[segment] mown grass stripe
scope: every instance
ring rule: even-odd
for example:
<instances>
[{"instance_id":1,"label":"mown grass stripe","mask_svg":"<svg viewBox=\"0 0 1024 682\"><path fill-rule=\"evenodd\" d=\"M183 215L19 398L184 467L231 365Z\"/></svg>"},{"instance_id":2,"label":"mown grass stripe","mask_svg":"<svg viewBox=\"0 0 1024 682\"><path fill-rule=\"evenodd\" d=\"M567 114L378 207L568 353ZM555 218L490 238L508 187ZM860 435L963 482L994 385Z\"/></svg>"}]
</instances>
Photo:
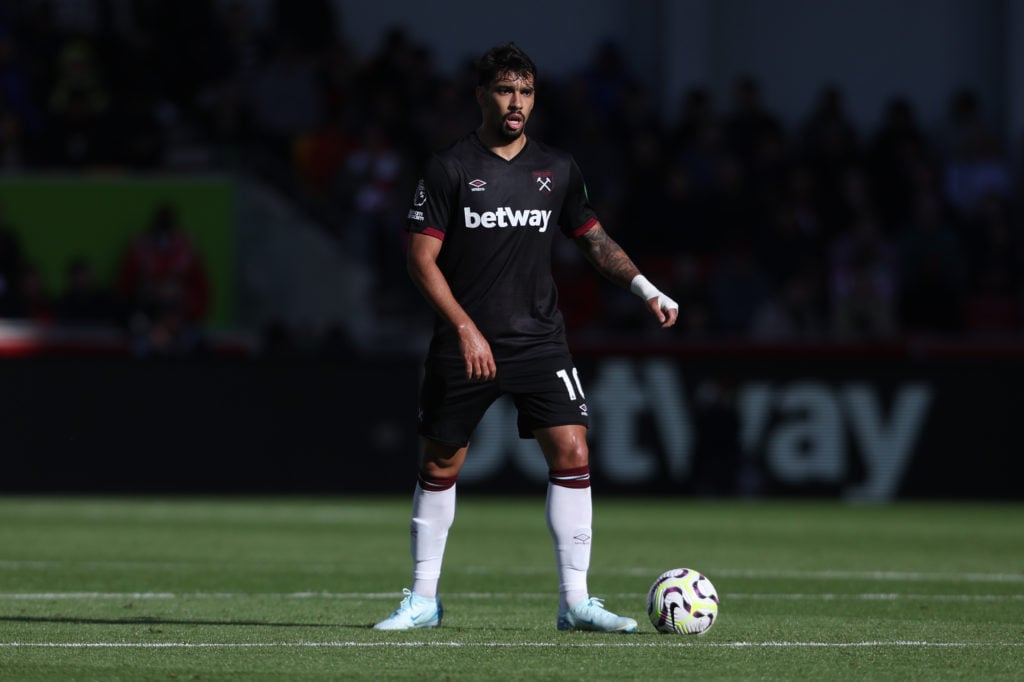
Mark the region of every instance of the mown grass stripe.
<instances>
[{"instance_id":1,"label":"mown grass stripe","mask_svg":"<svg viewBox=\"0 0 1024 682\"><path fill-rule=\"evenodd\" d=\"M117 600L232 599L356 600L365 599L395 599L396 593L345 593L323 592L260 593L224 592L189 592L181 593L159 592L41 592L37 593L0 593L0 601L93 600ZM1024 601L1024 594L916 594L888 593L756 593L730 592L722 595L723 599L810 601L860 600L873 601L896 601L900 600L969 602L976 601ZM446 593L445 598L452 599L486 600L511 598L520 599L551 599L551 593ZM618 598L635 598L638 593L618 593L607 596Z\"/></svg>"},{"instance_id":2,"label":"mown grass stripe","mask_svg":"<svg viewBox=\"0 0 1024 682\"><path fill-rule=\"evenodd\" d=\"M723 578L831 580L874 580L919 582L1024 583L1024 573L944 572L867 570L863 571L841 570L786 570L701 567L703 573ZM215 567L203 562L85 561L41 560L0 560L0 570L91 568L96 569L161 570L188 569L205 570L230 568L237 566L253 569L249 564L227 564L221 561ZM632 567L618 570L605 568L599 571L602 575L648 576L661 571L653 567ZM502 572L511 575L528 575L551 572L548 566L504 566ZM301 572L328 572L340 570L339 565L304 563L288 567ZM452 570L456 572L494 574L494 566L467 566Z\"/></svg>"},{"instance_id":3,"label":"mown grass stripe","mask_svg":"<svg viewBox=\"0 0 1024 682\"><path fill-rule=\"evenodd\" d=\"M422 647L455 648L652 648L695 646L713 648L881 648L885 647L910 648L1023 648L1024 642L936 642L911 640L838 642L806 641L749 641L723 642L705 641L695 638L683 638L666 636L664 641L655 642L643 641L608 642L604 641L582 642L526 642L390 641L376 642L354 641L294 642L57 642L0 642L0 648L91 649L245 649L278 648L418 648Z\"/></svg>"}]
</instances>

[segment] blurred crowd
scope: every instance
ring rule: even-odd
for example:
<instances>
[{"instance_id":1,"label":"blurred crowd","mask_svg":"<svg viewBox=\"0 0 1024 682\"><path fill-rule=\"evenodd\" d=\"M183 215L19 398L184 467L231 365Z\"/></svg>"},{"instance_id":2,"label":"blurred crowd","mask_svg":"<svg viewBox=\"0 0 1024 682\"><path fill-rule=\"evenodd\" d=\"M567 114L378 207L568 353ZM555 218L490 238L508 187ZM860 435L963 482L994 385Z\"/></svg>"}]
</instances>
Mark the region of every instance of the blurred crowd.
<instances>
[{"instance_id":1,"label":"blurred crowd","mask_svg":"<svg viewBox=\"0 0 1024 682\"><path fill-rule=\"evenodd\" d=\"M148 223L123 246L112 282L106 284L86 257L77 255L67 262L59 290L52 293L46 285L38 267L25 253L15 230L0 216L0 318L49 327L58 326L68 332L112 331L126 340L131 351L139 355L188 355L204 350L204 324L211 302L211 290L205 259L181 223L175 205L167 203L155 207Z\"/></svg>"},{"instance_id":2,"label":"blurred crowd","mask_svg":"<svg viewBox=\"0 0 1024 682\"><path fill-rule=\"evenodd\" d=\"M847 115L842 88L825 82L803 121L788 125L764 106L758 80L739 75L728 97L717 99L709 89L693 88L670 116L615 43L603 44L577 74L549 79L541 63L537 107L529 134L573 152L583 171L591 197L606 227L652 280L681 303L681 325L690 337L865 341L912 335L1002 336L1019 334L1024 324L1022 184L1010 152L1015 141L1002 141L986 123L985 104L969 89L951 93L943 130L925 129L909 100L897 96L881 105L875 129L859 129ZM270 181L367 266L380 315L398 318L422 314L425 306L404 275L402 227L416 178L428 154L478 125L472 55L456 73L441 73L429 47L417 44L399 27L382 36L375 53L359 58L346 40L344 19L327 0L270 2L269 32L255 20L247 3L230 1L42 2L0 2L0 171L242 170ZM654 329L630 295L601 282L566 241L555 253L564 311L573 335L598 341ZM0 228L0 279L9 292L31 283L6 271L13 234Z\"/></svg>"}]
</instances>

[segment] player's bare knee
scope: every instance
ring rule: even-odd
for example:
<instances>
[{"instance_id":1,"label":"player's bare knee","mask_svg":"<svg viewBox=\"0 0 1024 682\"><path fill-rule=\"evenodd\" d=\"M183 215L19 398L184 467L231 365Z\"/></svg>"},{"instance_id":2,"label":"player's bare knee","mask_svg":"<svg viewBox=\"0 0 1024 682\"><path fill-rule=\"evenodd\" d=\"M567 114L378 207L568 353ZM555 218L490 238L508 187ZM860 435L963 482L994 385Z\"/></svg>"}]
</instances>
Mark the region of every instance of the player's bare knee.
<instances>
[{"instance_id":1,"label":"player's bare knee","mask_svg":"<svg viewBox=\"0 0 1024 682\"><path fill-rule=\"evenodd\" d=\"M440 478L453 478L457 477L461 469L462 461L454 458L449 458L445 459L425 459L422 463L420 469L421 474L429 477Z\"/></svg>"},{"instance_id":2,"label":"player's bare knee","mask_svg":"<svg viewBox=\"0 0 1024 682\"><path fill-rule=\"evenodd\" d=\"M420 470L422 474L432 477L453 478L457 476L465 460L467 448L442 444L428 439L424 439Z\"/></svg>"},{"instance_id":3,"label":"player's bare knee","mask_svg":"<svg viewBox=\"0 0 1024 682\"><path fill-rule=\"evenodd\" d=\"M585 443L573 443L558 448L548 463L551 469L556 470L572 469L576 468L589 466L589 450Z\"/></svg>"}]
</instances>

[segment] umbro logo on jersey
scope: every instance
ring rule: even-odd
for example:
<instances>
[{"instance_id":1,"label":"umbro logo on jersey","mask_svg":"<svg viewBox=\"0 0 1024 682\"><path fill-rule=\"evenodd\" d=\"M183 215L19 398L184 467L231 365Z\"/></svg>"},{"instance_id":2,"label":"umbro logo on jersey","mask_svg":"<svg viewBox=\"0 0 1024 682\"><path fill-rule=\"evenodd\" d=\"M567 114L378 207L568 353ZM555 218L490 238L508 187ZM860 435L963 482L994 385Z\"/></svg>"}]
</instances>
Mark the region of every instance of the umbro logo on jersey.
<instances>
[{"instance_id":1,"label":"umbro logo on jersey","mask_svg":"<svg viewBox=\"0 0 1024 682\"><path fill-rule=\"evenodd\" d=\"M553 175L552 171L533 171L533 175L539 191L552 192Z\"/></svg>"},{"instance_id":2,"label":"umbro logo on jersey","mask_svg":"<svg viewBox=\"0 0 1024 682\"><path fill-rule=\"evenodd\" d=\"M480 192L485 191L486 187L486 181L479 179L475 179L467 183L471 188L471 192Z\"/></svg>"},{"instance_id":3,"label":"umbro logo on jersey","mask_svg":"<svg viewBox=\"0 0 1024 682\"><path fill-rule=\"evenodd\" d=\"M546 231L552 211L548 210L517 210L507 207L500 207L496 211L474 212L468 207L464 207L465 227L472 229L479 227L489 228L524 227L539 227L541 233Z\"/></svg>"}]
</instances>

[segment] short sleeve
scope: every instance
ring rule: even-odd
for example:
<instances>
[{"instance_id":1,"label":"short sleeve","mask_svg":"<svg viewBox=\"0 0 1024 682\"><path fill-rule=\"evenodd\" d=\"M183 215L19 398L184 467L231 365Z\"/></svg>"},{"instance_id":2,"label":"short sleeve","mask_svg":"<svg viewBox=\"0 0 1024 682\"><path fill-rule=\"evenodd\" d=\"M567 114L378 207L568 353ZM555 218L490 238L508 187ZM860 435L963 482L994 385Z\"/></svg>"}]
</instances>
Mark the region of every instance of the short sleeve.
<instances>
[{"instance_id":1,"label":"short sleeve","mask_svg":"<svg viewBox=\"0 0 1024 682\"><path fill-rule=\"evenodd\" d=\"M406 231L427 234L443 240L454 200L455 185L441 160L434 155L427 164L423 177L418 181L407 217Z\"/></svg>"},{"instance_id":2,"label":"short sleeve","mask_svg":"<svg viewBox=\"0 0 1024 682\"><path fill-rule=\"evenodd\" d=\"M574 159L570 158L569 179L568 188L560 218L560 230L568 237L576 237L591 229L598 221L597 214L590 203L583 175Z\"/></svg>"}]
</instances>

